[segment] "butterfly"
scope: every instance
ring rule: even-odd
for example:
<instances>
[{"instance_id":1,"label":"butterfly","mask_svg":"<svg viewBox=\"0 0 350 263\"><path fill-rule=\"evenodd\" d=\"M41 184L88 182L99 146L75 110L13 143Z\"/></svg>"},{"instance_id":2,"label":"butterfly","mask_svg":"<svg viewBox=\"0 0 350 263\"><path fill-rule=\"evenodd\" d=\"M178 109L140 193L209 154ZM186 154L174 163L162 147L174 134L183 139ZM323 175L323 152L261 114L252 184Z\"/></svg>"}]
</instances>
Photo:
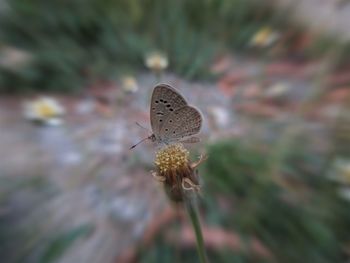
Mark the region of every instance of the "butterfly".
<instances>
[{"instance_id":1,"label":"butterfly","mask_svg":"<svg viewBox=\"0 0 350 263\"><path fill-rule=\"evenodd\" d=\"M159 84L154 88L151 99L150 112L150 119L152 131L152 135L142 140L130 148L131 149L136 147L140 143L147 139L148 139L159 144L168 144L179 141L187 143L199 142L199 137L189 137L196 134L200 131L202 124L202 117L199 111L194 107L189 105L181 94L175 89L169 85L165 84Z\"/></svg>"}]
</instances>

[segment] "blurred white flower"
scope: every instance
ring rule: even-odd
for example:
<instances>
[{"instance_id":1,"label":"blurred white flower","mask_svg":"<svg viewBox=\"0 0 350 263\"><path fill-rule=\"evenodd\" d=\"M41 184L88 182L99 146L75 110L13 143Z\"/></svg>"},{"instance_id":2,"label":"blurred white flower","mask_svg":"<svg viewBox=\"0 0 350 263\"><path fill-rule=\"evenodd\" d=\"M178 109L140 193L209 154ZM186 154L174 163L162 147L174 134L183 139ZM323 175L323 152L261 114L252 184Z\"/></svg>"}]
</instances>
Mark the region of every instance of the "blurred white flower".
<instances>
[{"instance_id":1,"label":"blurred white flower","mask_svg":"<svg viewBox=\"0 0 350 263\"><path fill-rule=\"evenodd\" d=\"M335 172L337 181L338 181L345 184L350 185L350 160L339 159L337 160L336 161L335 168Z\"/></svg>"},{"instance_id":2,"label":"blurred white flower","mask_svg":"<svg viewBox=\"0 0 350 263\"><path fill-rule=\"evenodd\" d=\"M255 33L250 42L251 47L252 46L259 47L267 47L271 45L279 39L280 34L269 27L264 27Z\"/></svg>"},{"instance_id":3,"label":"blurred white flower","mask_svg":"<svg viewBox=\"0 0 350 263\"><path fill-rule=\"evenodd\" d=\"M338 192L339 196L348 201L350 201L350 160L348 159L341 158L337 158L334 163L329 175L328 176L329 179L337 183L338 185L337 194Z\"/></svg>"},{"instance_id":4,"label":"blurred white flower","mask_svg":"<svg viewBox=\"0 0 350 263\"><path fill-rule=\"evenodd\" d=\"M130 76L126 76L122 78L122 87L124 91L128 92L133 93L137 92L139 88L138 85L137 81L134 77Z\"/></svg>"},{"instance_id":5,"label":"blurred white flower","mask_svg":"<svg viewBox=\"0 0 350 263\"><path fill-rule=\"evenodd\" d=\"M348 187L340 187L338 190L338 192L339 196L348 201L350 201L350 188Z\"/></svg>"},{"instance_id":6,"label":"blurred white flower","mask_svg":"<svg viewBox=\"0 0 350 263\"><path fill-rule=\"evenodd\" d=\"M169 63L168 60L167 56L165 54L158 51L156 52L152 52L146 55L145 62L146 67L147 67L153 71L158 72L160 72L166 69L167 68Z\"/></svg>"},{"instance_id":7,"label":"blurred white flower","mask_svg":"<svg viewBox=\"0 0 350 263\"><path fill-rule=\"evenodd\" d=\"M13 47L11 47L6 46L1 48L0 53L0 66L7 69L12 70L16 70L21 68L29 64L32 60L32 55L28 54L30 53Z\"/></svg>"},{"instance_id":8,"label":"blurred white flower","mask_svg":"<svg viewBox=\"0 0 350 263\"><path fill-rule=\"evenodd\" d=\"M63 107L59 102L52 98L46 97L42 97L35 100L28 102L24 102L24 116L29 120L39 122L43 124L52 125L54 126L62 124L62 120L61 118L65 111Z\"/></svg>"}]
</instances>

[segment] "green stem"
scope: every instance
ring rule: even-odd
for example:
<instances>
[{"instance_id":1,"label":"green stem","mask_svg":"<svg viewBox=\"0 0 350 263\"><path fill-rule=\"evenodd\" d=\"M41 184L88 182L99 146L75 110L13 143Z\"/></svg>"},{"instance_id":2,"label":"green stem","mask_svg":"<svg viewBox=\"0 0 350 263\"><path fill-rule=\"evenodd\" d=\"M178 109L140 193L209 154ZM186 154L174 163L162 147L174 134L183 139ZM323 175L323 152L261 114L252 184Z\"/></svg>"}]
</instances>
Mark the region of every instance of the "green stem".
<instances>
[{"instance_id":1,"label":"green stem","mask_svg":"<svg viewBox=\"0 0 350 263\"><path fill-rule=\"evenodd\" d=\"M201 263L208 263L207 257L204 244L202 232L198 215L198 213L193 203L193 200L189 199L185 201L186 205L187 211L191 220L192 225L195 232L196 239L197 243L197 249L200 260Z\"/></svg>"}]
</instances>

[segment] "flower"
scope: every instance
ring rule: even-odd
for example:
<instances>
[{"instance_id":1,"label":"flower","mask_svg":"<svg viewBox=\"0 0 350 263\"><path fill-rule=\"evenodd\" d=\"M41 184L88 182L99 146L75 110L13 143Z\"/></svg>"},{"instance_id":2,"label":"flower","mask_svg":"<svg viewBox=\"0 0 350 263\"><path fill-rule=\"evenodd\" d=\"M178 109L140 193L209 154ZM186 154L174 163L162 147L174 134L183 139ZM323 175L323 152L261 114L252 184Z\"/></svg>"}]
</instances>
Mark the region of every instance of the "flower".
<instances>
[{"instance_id":1,"label":"flower","mask_svg":"<svg viewBox=\"0 0 350 263\"><path fill-rule=\"evenodd\" d=\"M178 143L165 146L156 153L155 162L156 167L156 171L152 173L155 179L163 183L165 190L166 194L168 195L169 199L175 202L182 202L185 198L186 191L192 191L198 192L200 188L199 180L196 168L206 159L202 155L197 162L191 163L189 160L189 152L182 144Z\"/></svg>"},{"instance_id":2,"label":"flower","mask_svg":"<svg viewBox=\"0 0 350 263\"><path fill-rule=\"evenodd\" d=\"M28 52L27 51L8 46L4 46L6 47L1 47L0 52L1 58L0 62L0 66L9 70L11 70L15 71L20 69L26 66L32 62L33 60L33 56Z\"/></svg>"},{"instance_id":3,"label":"flower","mask_svg":"<svg viewBox=\"0 0 350 263\"><path fill-rule=\"evenodd\" d=\"M275 42L279 37L279 34L275 31L269 27L264 27L255 33L250 42L250 45L258 47L265 47L269 46Z\"/></svg>"},{"instance_id":4,"label":"flower","mask_svg":"<svg viewBox=\"0 0 350 263\"><path fill-rule=\"evenodd\" d=\"M331 170L329 175L328 178L334 181L338 184L338 191L339 196L348 201L350 201L350 160L348 159L340 158L336 158L336 159Z\"/></svg>"},{"instance_id":5,"label":"flower","mask_svg":"<svg viewBox=\"0 0 350 263\"><path fill-rule=\"evenodd\" d=\"M160 72L166 69L167 68L169 63L168 60L167 56L161 52L157 51L158 52L152 52L146 55L145 62L146 67L156 72Z\"/></svg>"},{"instance_id":6,"label":"flower","mask_svg":"<svg viewBox=\"0 0 350 263\"><path fill-rule=\"evenodd\" d=\"M51 125L60 125L62 122L61 117L65 112L65 110L55 99L47 97L42 97L30 102L25 102L24 107L24 115L27 119L41 123Z\"/></svg>"},{"instance_id":7,"label":"flower","mask_svg":"<svg viewBox=\"0 0 350 263\"><path fill-rule=\"evenodd\" d=\"M122 78L122 88L127 92L134 93L138 91L138 84L135 78L131 76L126 76Z\"/></svg>"},{"instance_id":8,"label":"flower","mask_svg":"<svg viewBox=\"0 0 350 263\"><path fill-rule=\"evenodd\" d=\"M342 198L347 201L350 201L350 188L348 187L340 187L337 192L338 192L338 195Z\"/></svg>"},{"instance_id":9,"label":"flower","mask_svg":"<svg viewBox=\"0 0 350 263\"><path fill-rule=\"evenodd\" d=\"M347 185L350 185L350 161L348 160L342 159L338 159L336 160L336 164L337 180L340 182Z\"/></svg>"}]
</instances>

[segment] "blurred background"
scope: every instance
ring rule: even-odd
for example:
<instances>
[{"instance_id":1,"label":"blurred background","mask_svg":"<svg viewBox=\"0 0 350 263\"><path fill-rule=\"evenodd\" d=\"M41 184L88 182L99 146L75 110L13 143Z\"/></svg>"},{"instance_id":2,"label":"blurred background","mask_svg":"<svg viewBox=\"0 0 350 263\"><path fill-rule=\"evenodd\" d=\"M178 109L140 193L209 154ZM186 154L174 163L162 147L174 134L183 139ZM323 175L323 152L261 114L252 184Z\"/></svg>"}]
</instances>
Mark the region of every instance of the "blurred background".
<instances>
[{"instance_id":1,"label":"blurred background","mask_svg":"<svg viewBox=\"0 0 350 263\"><path fill-rule=\"evenodd\" d=\"M203 152L210 157L198 170L204 186L198 203L207 251L211 262L243 263L252 262L350 262L350 1L344 0L186 0L0 0L0 263L30 262L143 263L198 262L195 239L186 215L169 203L161 186L151 175L156 147L147 141L130 152L129 147L150 134L134 122L150 129L149 114L150 96L154 86L161 81L178 89L190 103L200 109L204 118L200 143L187 146L195 160Z\"/></svg>"}]
</instances>

